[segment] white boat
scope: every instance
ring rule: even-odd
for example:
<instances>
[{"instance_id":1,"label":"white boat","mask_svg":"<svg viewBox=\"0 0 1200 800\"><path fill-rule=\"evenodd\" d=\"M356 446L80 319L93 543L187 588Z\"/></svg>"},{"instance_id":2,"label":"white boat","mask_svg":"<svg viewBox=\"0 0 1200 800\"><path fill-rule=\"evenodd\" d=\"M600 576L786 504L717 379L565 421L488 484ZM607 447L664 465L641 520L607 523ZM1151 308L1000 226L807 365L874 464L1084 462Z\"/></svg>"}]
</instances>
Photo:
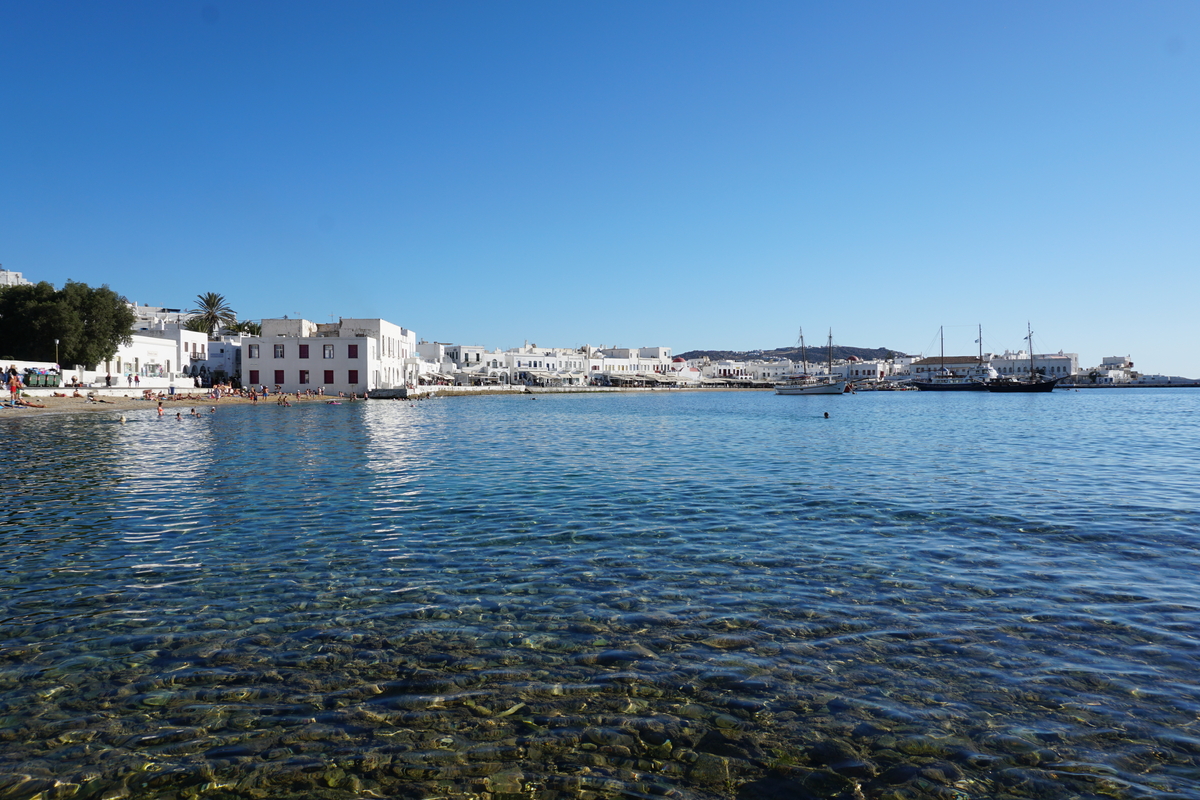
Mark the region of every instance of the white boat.
<instances>
[{"instance_id":1,"label":"white boat","mask_svg":"<svg viewBox=\"0 0 1200 800\"><path fill-rule=\"evenodd\" d=\"M802 372L797 375L788 377L774 385L775 392L780 395L826 395L841 394L846 392L847 382L832 375L832 336L831 331L828 339L829 372L824 375L810 375L807 371L807 353L801 328L799 338L802 354Z\"/></svg>"}]
</instances>

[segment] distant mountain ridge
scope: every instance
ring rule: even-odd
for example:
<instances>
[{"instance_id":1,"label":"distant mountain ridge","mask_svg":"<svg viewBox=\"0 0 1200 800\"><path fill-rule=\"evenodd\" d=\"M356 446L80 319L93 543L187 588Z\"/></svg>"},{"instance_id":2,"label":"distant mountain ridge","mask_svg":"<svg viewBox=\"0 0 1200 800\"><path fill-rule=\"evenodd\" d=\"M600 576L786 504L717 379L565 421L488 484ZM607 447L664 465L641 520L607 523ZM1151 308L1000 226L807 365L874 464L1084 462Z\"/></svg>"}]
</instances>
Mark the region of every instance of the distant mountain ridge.
<instances>
[{"instance_id":1,"label":"distant mountain ridge","mask_svg":"<svg viewBox=\"0 0 1200 800\"><path fill-rule=\"evenodd\" d=\"M688 360L707 356L712 360L732 360L736 361L786 359L797 362L801 360L801 348L797 345L769 350L734 351L712 350L691 350L677 355ZM844 360L851 356L856 356L863 360L882 359L906 355L903 351L881 348L867 348L843 346L834 344L833 349L833 360ZM806 347L808 363L819 363L829 361L828 348L824 345Z\"/></svg>"}]
</instances>

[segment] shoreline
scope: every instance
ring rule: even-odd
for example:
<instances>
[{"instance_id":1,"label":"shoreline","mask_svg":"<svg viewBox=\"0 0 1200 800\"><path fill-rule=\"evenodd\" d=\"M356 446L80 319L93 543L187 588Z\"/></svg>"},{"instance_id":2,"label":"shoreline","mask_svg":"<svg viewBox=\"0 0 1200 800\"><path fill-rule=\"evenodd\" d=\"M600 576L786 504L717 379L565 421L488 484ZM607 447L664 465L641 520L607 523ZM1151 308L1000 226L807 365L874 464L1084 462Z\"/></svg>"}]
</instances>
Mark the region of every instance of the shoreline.
<instances>
[{"instance_id":1,"label":"shoreline","mask_svg":"<svg viewBox=\"0 0 1200 800\"><path fill-rule=\"evenodd\" d=\"M292 404L326 403L332 400L344 403L401 401L416 402L431 398L470 397L553 394L591 394L729 392L771 392L771 388L745 387L562 387L527 387L478 391L480 387L458 387L446 386L405 397L373 397L355 400L328 396L301 397L298 401L294 395L286 395ZM10 408L5 400L0 410L0 421L72 414L90 414L110 412L151 411L157 407L157 398L149 400L123 393L116 389L87 389L97 399L93 401L85 397L55 397L52 391L35 389L22 392L22 399L45 406ZM164 416L170 415L170 408L248 406L274 406L278 395L271 395L256 402L250 398L230 395L217 400L193 393L164 396ZM1200 388L1198 383L1157 385L1133 384L1061 385L1060 390L1085 389L1137 389Z\"/></svg>"},{"instance_id":2,"label":"shoreline","mask_svg":"<svg viewBox=\"0 0 1200 800\"><path fill-rule=\"evenodd\" d=\"M114 389L88 389L97 400L93 401L85 397L55 397L50 390L22 391L22 400L42 404L46 407L10 407L5 399L0 410L0 421L72 414L116 413L134 411L152 411L157 408L158 399L145 400ZM439 391L425 392L409 397L377 397L352 399L327 395L297 398L290 394L286 395L292 405L326 403L332 400L343 403L404 401L416 402L431 398L582 393L607 393L747 391L772 391L768 389L732 387L699 387L660 389L640 388L558 387L504 390L483 392L469 391L470 387L440 387ZM164 417L172 415L171 409L189 409L193 407L274 406L279 395L273 394L254 402L250 397L226 396L216 400L192 393L163 396Z\"/></svg>"}]
</instances>

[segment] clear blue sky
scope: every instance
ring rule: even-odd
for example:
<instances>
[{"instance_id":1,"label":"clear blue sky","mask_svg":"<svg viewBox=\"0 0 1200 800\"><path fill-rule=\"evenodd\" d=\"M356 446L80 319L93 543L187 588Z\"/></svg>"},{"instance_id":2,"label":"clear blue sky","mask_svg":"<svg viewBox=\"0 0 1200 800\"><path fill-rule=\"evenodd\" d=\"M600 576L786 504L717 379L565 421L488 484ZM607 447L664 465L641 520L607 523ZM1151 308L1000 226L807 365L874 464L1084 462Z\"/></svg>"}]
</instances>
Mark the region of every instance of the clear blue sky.
<instances>
[{"instance_id":1,"label":"clear blue sky","mask_svg":"<svg viewBox=\"0 0 1200 800\"><path fill-rule=\"evenodd\" d=\"M1085 367L1120 353L1148 371L1200 377L1200 5L1194 2L560 2L7 2L0 4L0 263L34 281L101 283L140 303L187 308L202 291L222 292L241 317L384 317L430 340L499 346L593 344L745 349L791 345L801 324L812 340L831 327L840 344L936 353L938 327L945 324L948 352L973 352L977 323L989 350L1017 349L1031 320L1038 351L1078 351Z\"/></svg>"}]
</instances>

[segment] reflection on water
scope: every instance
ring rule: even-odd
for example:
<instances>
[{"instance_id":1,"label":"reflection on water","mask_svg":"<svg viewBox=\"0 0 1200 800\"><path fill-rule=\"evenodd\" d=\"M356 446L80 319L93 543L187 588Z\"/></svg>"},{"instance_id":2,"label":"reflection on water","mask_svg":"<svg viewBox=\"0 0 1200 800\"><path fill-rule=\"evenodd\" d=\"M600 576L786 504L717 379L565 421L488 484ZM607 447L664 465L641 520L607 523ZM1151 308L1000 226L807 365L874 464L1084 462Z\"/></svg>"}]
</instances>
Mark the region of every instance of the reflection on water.
<instances>
[{"instance_id":1,"label":"reflection on water","mask_svg":"<svg viewBox=\"0 0 1200 800\"><path fill-rule=\"evenodd\" d=\"M1200 795L1197 488L1188 471L1200 455L1200 394L1146 391L972 397L896 394L787 399L761 393L528 397L222 409L198 419L63 417L5 422L15 458L2 466L12 493L0 548L0 797L515 797L835 798L1158 797Z\"/></svg>"}]
</instances>

